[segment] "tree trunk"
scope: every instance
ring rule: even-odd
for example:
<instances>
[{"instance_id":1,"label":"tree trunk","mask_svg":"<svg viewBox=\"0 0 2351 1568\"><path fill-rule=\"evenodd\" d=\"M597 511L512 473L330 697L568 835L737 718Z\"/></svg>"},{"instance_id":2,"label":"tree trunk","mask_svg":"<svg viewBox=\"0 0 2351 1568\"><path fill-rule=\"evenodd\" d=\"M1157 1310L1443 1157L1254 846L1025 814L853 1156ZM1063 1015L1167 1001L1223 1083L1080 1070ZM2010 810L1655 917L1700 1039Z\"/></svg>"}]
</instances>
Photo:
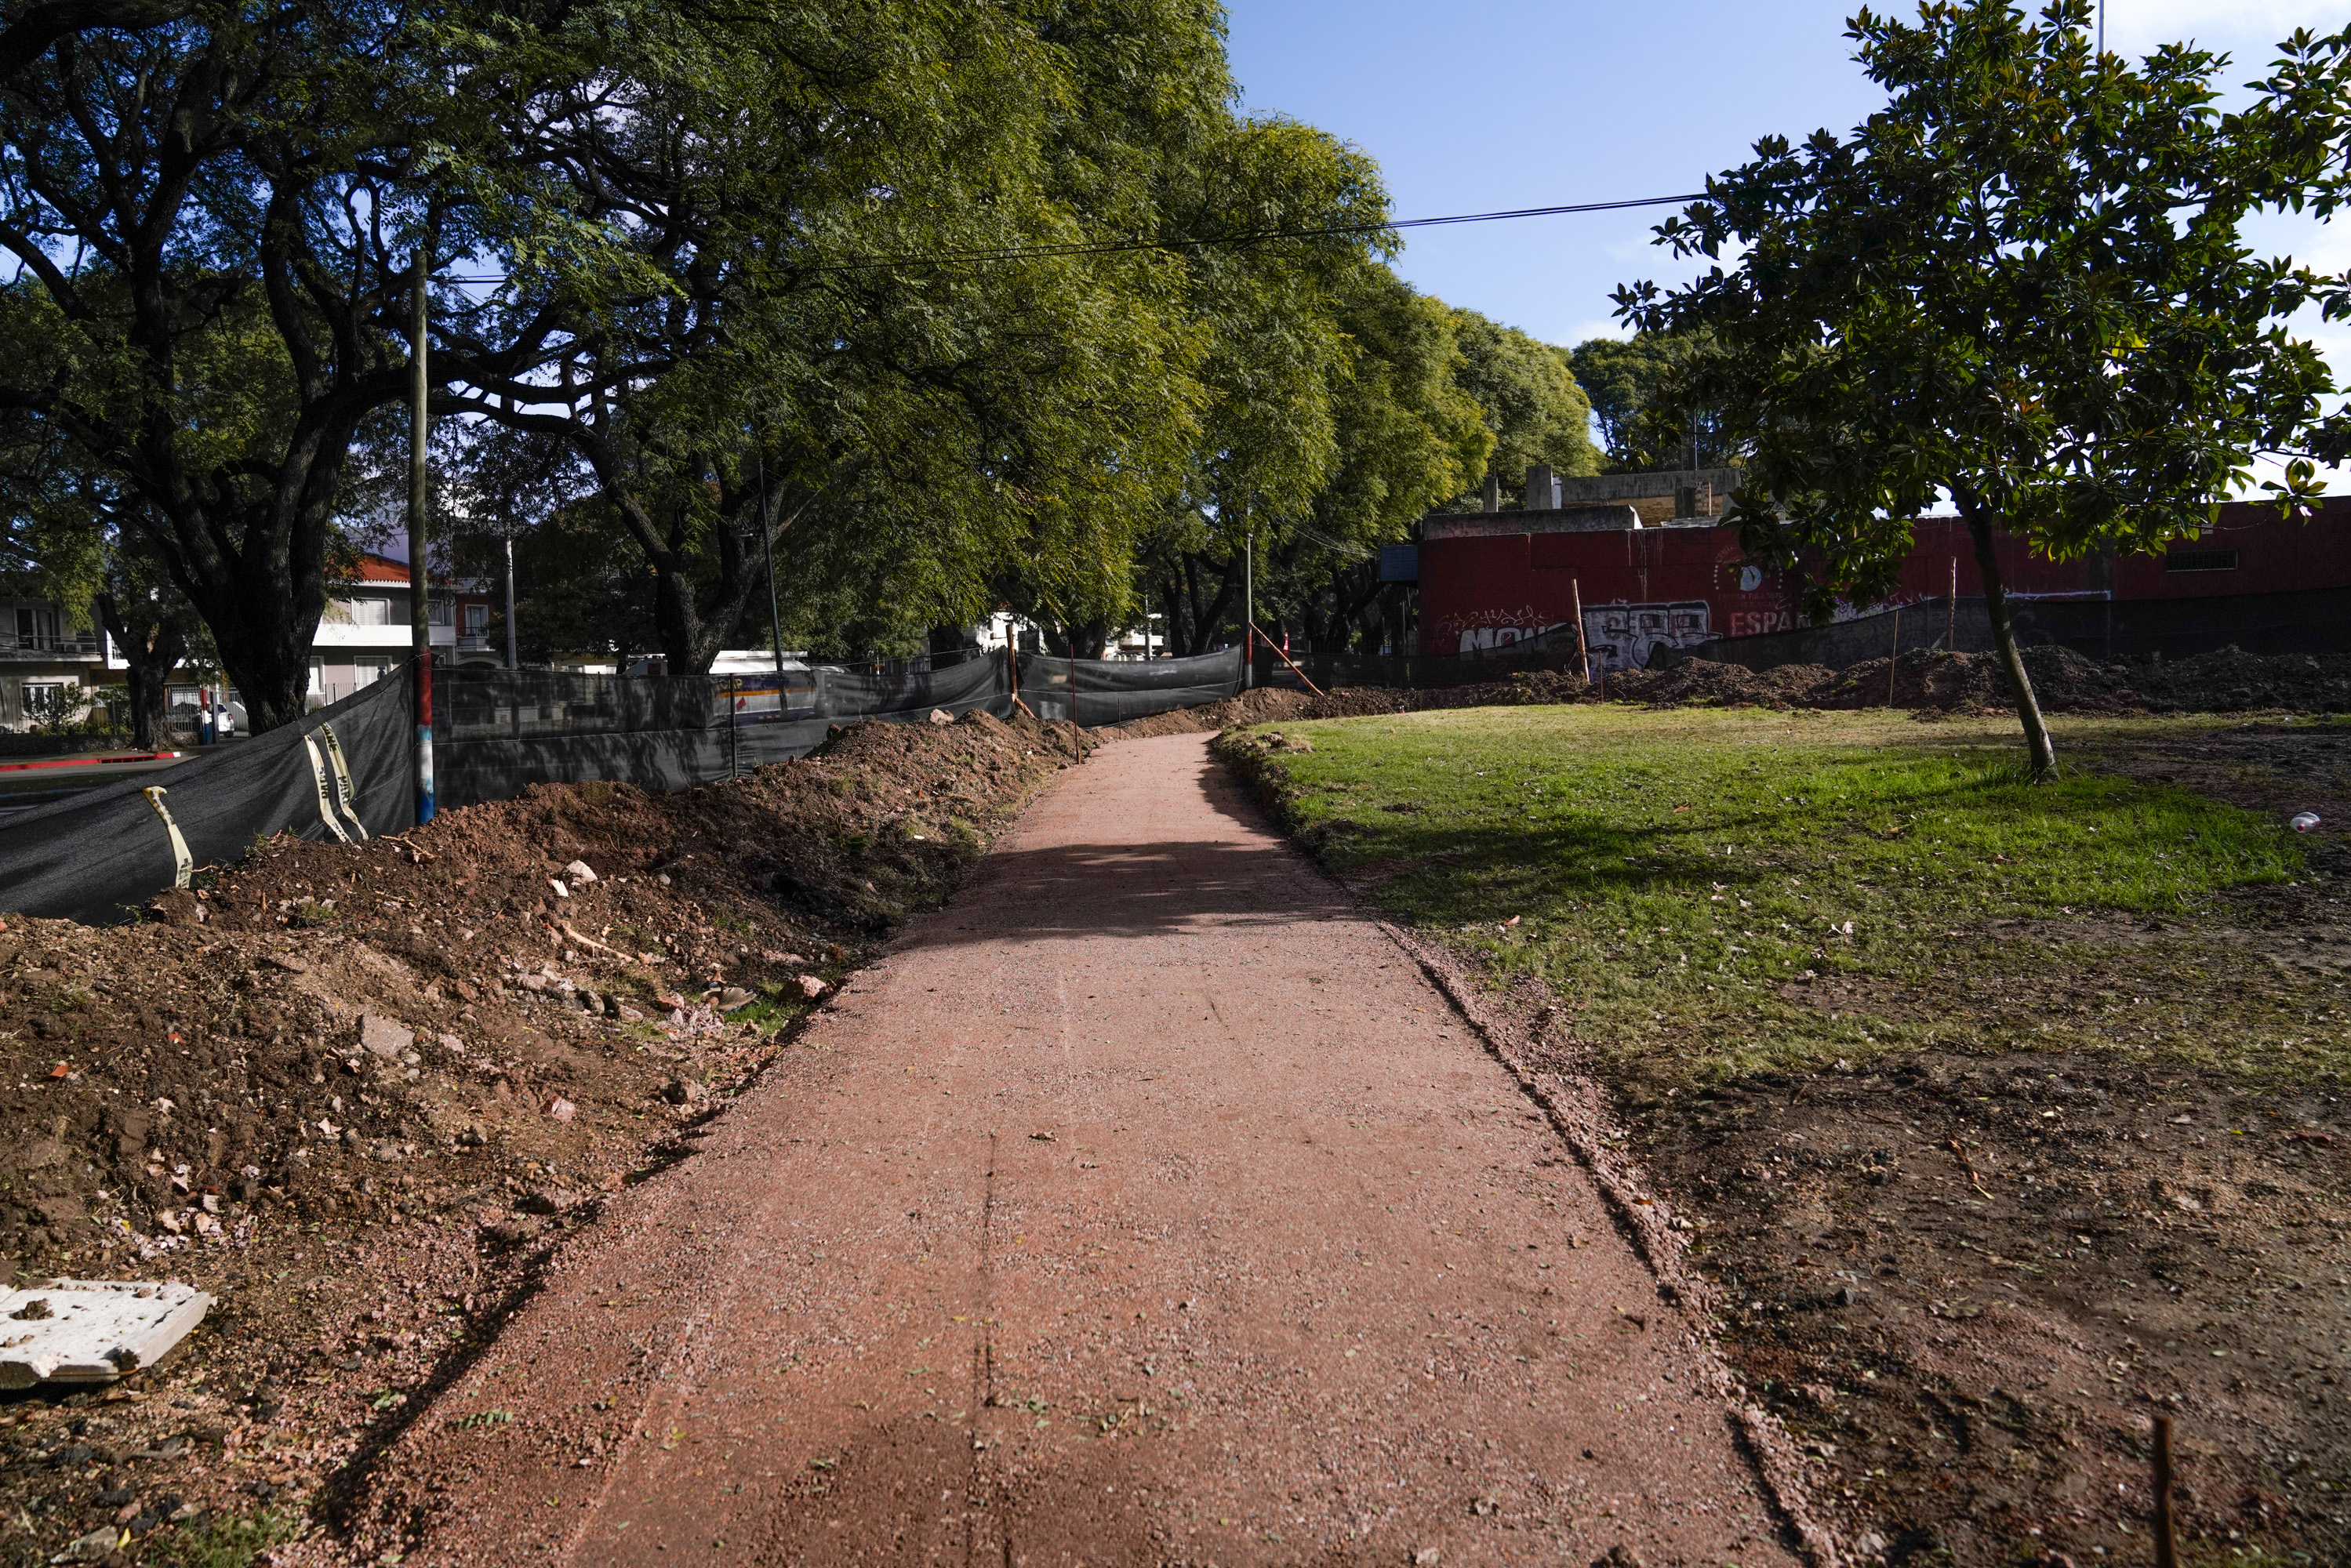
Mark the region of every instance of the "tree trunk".
<instances>
[{"instance_id":1,"label":"tree trunk","mask_svg":"<svg viewBox=\"0 0 2351 1568\"><path fill-rule=\"evenodd\" d=\"M1238 560L1218 563L1207 560L1206 557L1186 556L1186 575L1191 592L1192 636L1186 653L1195 656L1207 653L1212 641L1222 625L1226 612L1238 595L1237 580L1239 575ZM1219 587L1205 606L1196 601L1197 565L1204 562L1219 574Z\"/></svg>"},{"instance_id":2,"label":"tree trunk","mask_svg":"<svg viewBox=\"0 0 2351 1568\"><path fill-rule=\"evenodd\" d=\"M112 643L120 650L127 667L126 683L133 749L153 750L164 723L166 685L170 673L187 651L186 629L168 617L145 617L135 628L123 612L128 608L109 592L93 597L93 607Z\"/></svg>"},{"instance_id":3,"label":"tree trunk","mask_svg":"<svg viewBox=\"0 0 2351 1568\"><path fill-rule=\"evenodd\" d=\"M2053 746L2016 643L1994 549L1991 520L1980 505L1962 497L1960 506L1971 538L1985 592L1987 611L1997 653L2014 698L2028 745L2032 776L2036 780L2053 779L2058 771Z\"/></svg>"}]
</instances>

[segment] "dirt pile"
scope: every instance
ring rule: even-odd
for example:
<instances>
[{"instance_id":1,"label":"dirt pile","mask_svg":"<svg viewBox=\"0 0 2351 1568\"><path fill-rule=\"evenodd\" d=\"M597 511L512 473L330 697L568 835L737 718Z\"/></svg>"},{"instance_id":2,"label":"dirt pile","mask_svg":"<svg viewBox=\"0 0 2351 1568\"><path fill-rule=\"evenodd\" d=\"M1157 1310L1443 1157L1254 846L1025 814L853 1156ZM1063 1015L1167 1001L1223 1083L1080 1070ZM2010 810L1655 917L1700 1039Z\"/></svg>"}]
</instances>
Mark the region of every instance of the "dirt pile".
<instances>
[{"instance_id":1,"label":"dirt pile","mask_svg":"<svg viewBox=\"0 0 2351 1568\"><path fill-rule=\"evenodd\" d=\"M1250 690L1230 699L1149 716L1101 732L1105 735L1137 737L1219 731L1234 726L1306 719L1353 717L1409 711L1417 694L1385 688L1348 688L1320 695L1298 690L1268 687Z\"/></svg>"},{"instance_id":2,"label":"dirt pile","mask_svg":"<svg viewBox=\"0 0 2351 1568\"><path fill-rule=\"evenodd\" d=\"M278 840L156 902L154 922L105 930L10 915L0 932L0 1256L18 1281L54 1275L183 1277L221 1298L188 1351L104 1394L51 1391L0 1402L0 1511L30 1521L42 1557L102 1527L159 1530L180 1509L193 1511L140 1550L166 1555L299 1528L282 1509L400 1420L409 1395L486 1334L533 1267L538 1242L594 1212L595 1197L659 1166L663 1146L758 1069L882 932L946 896L1029 792L1093 744L1072 727L975 716L950 726L867 724L843 730L817 756L667 797L615 784L534 788L515 800L448 811L428 828L356 847Z\"/></svg>"},{"instance_id":3,"label":"dirt pile","mask_svg":"<svg viewBox=\"0 0 2351 1568\"><path fill-rule=\"evenodd\" d=\"M2054 712L2226 712L2262 708L2312 712L2351 712L2351 656L2252 655L2234 647L2182 660L2143 659L2101 662L2060 646L2034 646L2022 652L2041 706ZM1755 706L1827 708L1894 707L1949 714L2011 711L2006 677L1992 653L1953 654L1923 650L1867 661L1839 673L1818 665L1792 665L1758 672L1695 658L1669 669L1611 674L1609 695L1661 706Z\"/></svg>"},{"instance_id":4,"label":"dirt pile","mask_svg":"<svg viewBox=\"0 0 2351 1568\"><path fill-rule=\"evenodd\" d=\"M1437 689L1345 688L1320 695L1276 687L1255 690L1231 700L1138 720L1104 734L1147 736L1216 730L1233 726L1472 706L1621 700L1657 706L1749 706L1835 709L1890 706L1926 713L1985 714L2013 711L2005 676L1995 655L1921 650L1862 663L1841 672L1818 664L1792 664L1762 671L1698 658L1666 668L1611 672L1601 685L1587 685L1572 671L1520 672L1490 683ZM2233 647L2180 661L2154 658L2101 662L2057 646L2036 646L2022 653L2044 711L2112 714L2244 711L2351 712L2351 655L2254 655Z\"/></svg>"}]
</instances>

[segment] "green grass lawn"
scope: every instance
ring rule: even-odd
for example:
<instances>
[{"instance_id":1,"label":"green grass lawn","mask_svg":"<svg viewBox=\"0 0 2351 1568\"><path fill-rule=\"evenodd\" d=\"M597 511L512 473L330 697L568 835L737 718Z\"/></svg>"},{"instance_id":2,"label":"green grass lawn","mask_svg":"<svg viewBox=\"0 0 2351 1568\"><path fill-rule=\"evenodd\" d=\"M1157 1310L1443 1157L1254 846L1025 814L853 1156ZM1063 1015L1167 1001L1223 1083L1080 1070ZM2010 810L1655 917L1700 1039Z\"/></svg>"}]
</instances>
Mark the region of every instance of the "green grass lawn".
<instances>
[{"instance_id":1,"label":"green grass lawn","mask_svg":"<svg viewBox=\"0 0 2351 1568\"><path fill-rule=\"evenodd\" d=\"M1474 949L1502 977L1528 970L1550 983L1574 1011L1573 1033L1615 1066L1661 1085L1854 1061L1893 1049L2090 1049L2174 1054L2260 1077L2351 1066L2351 1043L2331 985L2298 983L2248 942L2214 943L2210 927L2227 925L2230 892L2302 877L2303 847L2280 823L2179 789L2100 774L2078 762L2100 725L2192 731L2221 720L2061 720L2060 743L2076 761L2061 782L2032 786L2018 772L2013 721L1919 723L1901 714L1644 709L1581 706L1462 710L1259 727L1312 747L1269 754L1292 824L1317 853L1388 911Z\"/></svg>"}]
</instances>

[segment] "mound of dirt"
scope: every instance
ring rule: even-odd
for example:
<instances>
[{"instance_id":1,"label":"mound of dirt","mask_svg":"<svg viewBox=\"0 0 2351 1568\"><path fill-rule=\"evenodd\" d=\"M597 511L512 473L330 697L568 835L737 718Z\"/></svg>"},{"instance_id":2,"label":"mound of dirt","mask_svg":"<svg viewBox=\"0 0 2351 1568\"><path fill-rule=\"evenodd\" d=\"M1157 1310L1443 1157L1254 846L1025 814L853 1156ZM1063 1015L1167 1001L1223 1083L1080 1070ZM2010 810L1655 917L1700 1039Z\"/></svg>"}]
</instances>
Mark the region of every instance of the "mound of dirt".
<instances>
[{"instance_id":1,"label":"mound of dirt","mask_svg":"<svg viewBox=\"0 0 2351 1568\"><path fill-rule=\"evenodd\" d=\"M1280 688L1256 689L1232 700L1142 719L1103 734L1148 736L1217 730L1233 726L1471 706L1620 700L1653 706L1844 709L1887 706L1927 713L1986 714L2013 711L2007 681L1995 654L1916 651L1865 662L1840 672L1817 664L1792 664L1760 671L1698 657L1666 668L1611 672L1600 685L1588 685L1573 671L1523 671L1494 682L1437 689L1346 688L1321 695ZM2058 646L2035 646L2022 651L2039 703L2050 712L2121 713L2280 709L2302 712L2351 712L2351 655L2253 655L2233 647L2180 661L2152 658L2102 662Z\"/></svg>"},{"instance_id":2,"label":"mound of dirt","mask_svg":"<svg viewBox=\"0 0 2351 1568\"><path fill-rule=\"evenodd\" d=\"M42 1559L110 1521L170 1536L201 1528L172 1512L252 1514L257 1499L298 1498L398 1417L406 1396L486 1333L553 1235L593 1212L596 1198L685 1150L671 1141L754 1074L883 931L945 897L1034 788L1095 744L1072 727L973 716L951 726L864 724L841 730L816 755L702 789L658 797L622 785L537 786L514 800L449 810L426 828L355 847L279 839L157 901L150 923L110 929L9 915L0 935L0 1260L16 1278L172 1275L212 1291L221 1302L187 1350L104 1395L55 1390L0 1408L0 1512L31 1521Z\"/></svg>"},{"instance_id":3,"label":"mound of dirt","mask_svg":"<svg viewBox=\"0 0 2351 1568\"><path fill-rule=\"evenodd\" d=\"M1691 659L1668 668L1611 673L1607 682L1608 696L1656 706L1753 706L1774 707L1813 706L1816 693L1837 677L1827 666L1802 664L1783 666L1761 672L1702 659Z\"/></svg>"},{"instance_id":4,"label":"mound of dirt","mask_svg":"<svg viewBox=\"0 0 2351 1568\"><path fill-rule=\"evenodd\" d=\"M1348 688L1320 695L1303 691L1263 686L1223 701L1153 716L1099 732L1106 736L1139 737L1219 731L1231 727L1303 719L1352 717L1409 711L1417 694L1384 688Z\"/></svg>"},{"instance_id":5,"label":"mound of dirt","mask_svg":"<svg viewBox=\"0 0 2351 1568\"><path fill-rule=\"evenodd\" d=\"M2351 655L2253 655L2233 647L2184 660L2138 659L2100 662L2064 647L2036 645L2021 653L2043 708L2054 712L2225 712L2263 708L2317 713L2351 711ZM1839 709L1887 706L1925 712L1988 713L2013 711L2007 679L1995 654L1916 651L1862 663L1841 671L1803 664L1758 671L1703 659L1689 659L1670 668L1611 673L1605 695L1656 706L1750 706ZM1464 688L1502 694L1489 700L1585 700L1585 692L1573 675L1518 676L1510 688ZM1445 694L1422 694L1427 706L1447 706Z\"/></svg>"}]
</instances>

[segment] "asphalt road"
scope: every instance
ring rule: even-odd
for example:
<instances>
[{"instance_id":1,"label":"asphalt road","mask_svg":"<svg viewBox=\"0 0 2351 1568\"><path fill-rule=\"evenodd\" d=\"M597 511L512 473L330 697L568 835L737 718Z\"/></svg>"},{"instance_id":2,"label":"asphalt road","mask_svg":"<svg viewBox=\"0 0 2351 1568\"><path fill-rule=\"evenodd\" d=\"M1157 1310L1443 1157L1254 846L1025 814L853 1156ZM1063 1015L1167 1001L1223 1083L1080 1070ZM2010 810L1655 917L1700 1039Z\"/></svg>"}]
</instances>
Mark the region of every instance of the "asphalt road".
<instances>
[{"instance_id":1,"label":"asphalt road","mask_svg":"<svg viewBox=\"0 0 2351 1568\"><path fill-rule=\"evenodd\" d=\"M411 1563L1145 1564L1588 1563L1622 1544L1650 1564L1789 1563L1707 1365L1556 1134L1402 950L1264 825L1192 736L1113 745L1050 786L949 909L916 924L681 1165L611 1199L602 1221L574 1237L543 1289L376 1465L358 1511L422 1521Z\"/></svg>"}]
</instances>

